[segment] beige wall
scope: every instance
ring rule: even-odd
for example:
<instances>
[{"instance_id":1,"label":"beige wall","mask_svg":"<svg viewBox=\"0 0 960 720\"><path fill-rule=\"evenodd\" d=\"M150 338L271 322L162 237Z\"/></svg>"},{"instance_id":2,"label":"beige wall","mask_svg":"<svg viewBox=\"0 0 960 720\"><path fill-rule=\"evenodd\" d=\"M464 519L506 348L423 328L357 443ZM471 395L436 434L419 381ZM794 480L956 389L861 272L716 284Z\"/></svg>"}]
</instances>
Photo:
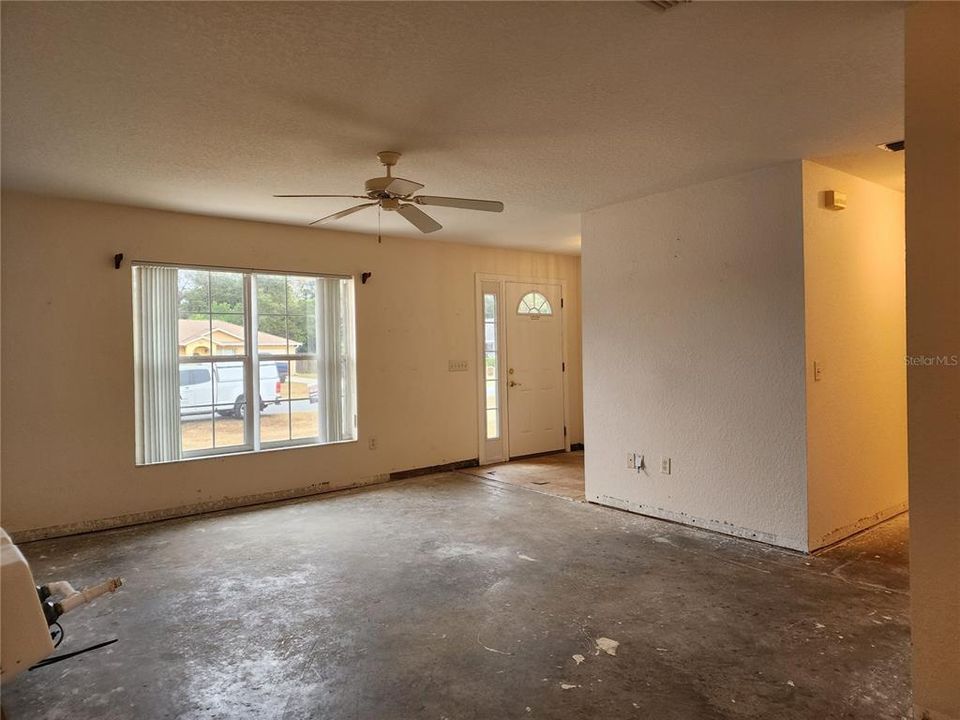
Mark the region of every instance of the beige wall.
<instances>
[{"instance_id":1,"label":"beige wall","mask_svg":"<svg viewBox=\"0 0 960 720\"><path fill-rule=\"evenodd\" d=\"M807 424L808 549L820 548L907 508L904 221L903 194L854 176L809 162L803 162L804 285ZM848 208L838 211L825 208L823 194L830 189L847 193ZM822 369L819 382L814 380L814 362Z\"/></svg>"},{"instance_id":2,"label":"beige wall","mask_svg":"<svg viewBox=\"0 0 960 720\"><path fill-rule=\"evenodd\" d=\"M906 206L907 350L911 357L960 357L960 3L915 2L907 6L906 67ZM911 589L914 704L917 718L960 720L960 366L950 363L908 366L908 413L911 526Z\"/></svg>"},{"instance_id":3,"label":"beige wall","mask_svg":"<svg viewBox=\"0 0 960 720\"><path fill-rule=\"evenodd\" d=\"M169 509L213 507L240 499L330 483L331 488L377 479L390 472L478 457L478 438L474 273L480 272L565 279L568 283L566 352L568 363L570 441L581 442L579 258L409 239L385 238L381 246L369 236L4 193L2 221L2 476L2 525L11 532L68 525L80 530L84 523ZM135 468L134 463L133 361L130 259L289 271L374 274L365 286L357 282L359 442ZM448 360L469 359L472 372L448 372ZM112 256L121 251L127 257L122 270L114 270ZM377 450L368 449L368 439L376 436Z\"/></svg>"}]
</instances>

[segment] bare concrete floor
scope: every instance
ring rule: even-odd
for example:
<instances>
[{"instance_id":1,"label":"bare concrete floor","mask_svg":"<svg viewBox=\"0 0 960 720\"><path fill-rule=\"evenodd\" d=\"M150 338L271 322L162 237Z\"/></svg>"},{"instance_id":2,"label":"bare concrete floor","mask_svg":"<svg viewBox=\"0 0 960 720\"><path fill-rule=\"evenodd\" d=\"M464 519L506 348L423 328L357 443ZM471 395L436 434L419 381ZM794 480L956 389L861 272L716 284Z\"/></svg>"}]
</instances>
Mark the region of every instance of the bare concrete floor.
<instances>
[{"instance_id":1,"label":"bare concrete floor","mask_svg":"<svg viewBox=\"0 0 960 720\"><path fill-rule=\"evenodd\" d=\"M59 652L68 652L103 639L120 637L111 648L23 675L2 693L8 718L356 718L361 720L547 718L735 719L897 719L909 716L906 520L903 516L817 557L808 557L736 539L451 473L303 501L24 545L38 581L64 577L80 585L119 573L128 583L118 594L63 618L67 636ZM620 643L616 656L596 652L595 640L604 636Z\"/></svg>"},{"instance_id":2,"label":"bare concrete floor","mask_svg":"<svg viewBox=\"0 0 960 720\"><path fill-rule=\"evenodd\" d=\"M463 469L461 473L518 486L530 490L582 502L585 502L584 457L583 451L573 451L521 459L494 465Z\"/></svg>"}]
</instances>

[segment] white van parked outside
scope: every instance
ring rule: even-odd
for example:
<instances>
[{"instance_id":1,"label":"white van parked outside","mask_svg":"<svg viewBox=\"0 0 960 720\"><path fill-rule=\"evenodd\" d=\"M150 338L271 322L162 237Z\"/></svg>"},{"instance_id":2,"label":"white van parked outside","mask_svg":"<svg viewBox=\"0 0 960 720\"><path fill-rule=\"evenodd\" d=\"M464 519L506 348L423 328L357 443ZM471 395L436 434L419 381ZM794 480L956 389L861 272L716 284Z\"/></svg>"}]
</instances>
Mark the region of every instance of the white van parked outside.
<instances>
[{"instance_id":1,"label":"white van parked outside","mask_svg":"<svg viewBox=\"0 0 960 720\"><path fill-rule=\"evenodd\" d=\"M210 365L180 365L180 394L181 416L206 414L211 414L211 397L217 406L216 412L223 416L244 417L246 406L243 376L243 364L238 362L223 362ZM271 402L279 404L282 391L280 377L276 363L270 362L261 362L259 391L261 412Z\"/></svg>"}]
</instances>

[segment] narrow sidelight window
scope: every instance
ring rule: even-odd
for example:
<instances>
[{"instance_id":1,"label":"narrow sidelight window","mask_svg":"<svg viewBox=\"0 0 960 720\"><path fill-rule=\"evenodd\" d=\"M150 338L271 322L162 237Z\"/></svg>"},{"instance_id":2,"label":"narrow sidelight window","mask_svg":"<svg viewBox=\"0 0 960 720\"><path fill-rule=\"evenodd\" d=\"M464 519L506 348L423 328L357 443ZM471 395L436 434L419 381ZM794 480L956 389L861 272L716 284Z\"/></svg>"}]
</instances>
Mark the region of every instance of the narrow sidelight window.
<instances>
[{"instance_id":1,"label":"narrow sidelight window","mask_svg":"<svg viewBox=\"0 0 960 720\"><path fill-rule=\"evenodd\" d=\"M484 371L485 393L486 423L486 436L487 440L500 438L499 417L499 355L497 319L498 315L496 294L484 292L483 299L484 323Z\"/></svg>"}]
</instances>

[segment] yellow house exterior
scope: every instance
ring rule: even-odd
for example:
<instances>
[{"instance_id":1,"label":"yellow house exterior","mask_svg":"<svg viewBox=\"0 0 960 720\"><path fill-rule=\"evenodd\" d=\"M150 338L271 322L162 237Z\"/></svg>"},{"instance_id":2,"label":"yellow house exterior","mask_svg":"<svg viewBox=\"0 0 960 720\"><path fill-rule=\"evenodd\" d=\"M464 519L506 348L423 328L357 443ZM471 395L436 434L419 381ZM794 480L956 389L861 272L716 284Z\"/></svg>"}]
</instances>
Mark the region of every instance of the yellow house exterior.
<instances>
[{"instance_id":1,"label":"yellow house exterior","mask_svg":"<svg viewBox=\"0 0 960 720\"><path fill-rule=\"evenodd\" d=\"M244 350L244 330L242 326L216 319L212 321L180 319L179 324L179 356L242 355ZM295 353L302 343L261 331L258 335L258 353L279 355Z\"/></svg>"}]
</instances>

